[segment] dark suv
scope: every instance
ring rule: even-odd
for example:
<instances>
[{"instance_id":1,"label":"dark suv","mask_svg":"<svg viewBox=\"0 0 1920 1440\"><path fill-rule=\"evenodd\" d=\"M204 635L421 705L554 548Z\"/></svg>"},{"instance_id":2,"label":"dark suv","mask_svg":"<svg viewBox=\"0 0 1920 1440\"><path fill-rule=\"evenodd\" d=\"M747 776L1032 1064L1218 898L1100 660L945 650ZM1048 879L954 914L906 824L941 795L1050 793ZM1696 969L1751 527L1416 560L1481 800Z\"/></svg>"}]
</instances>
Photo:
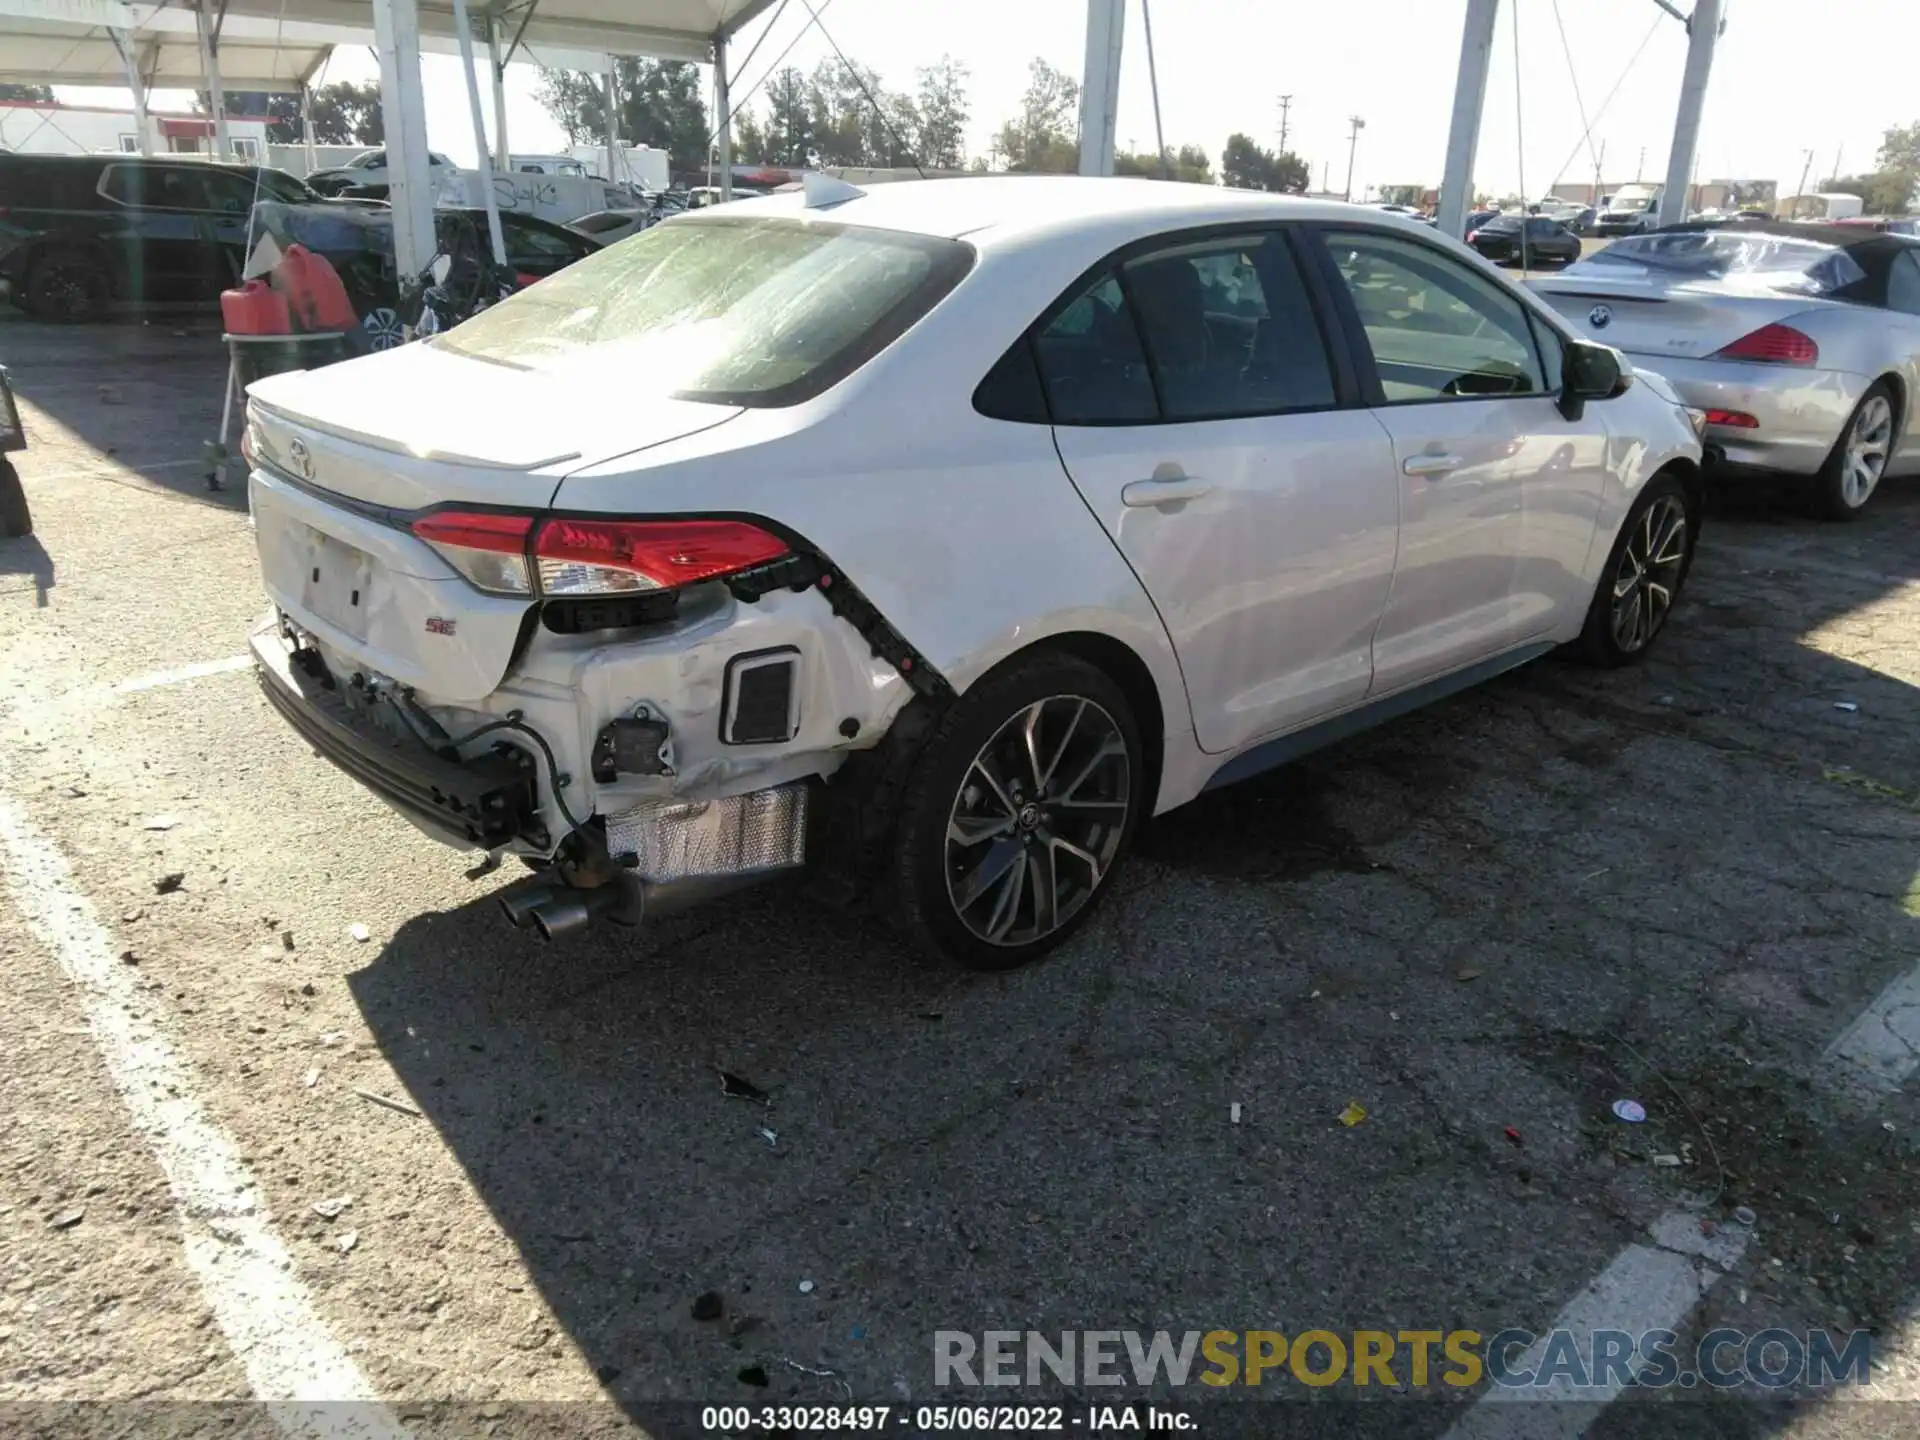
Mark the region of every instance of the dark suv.
<instances>
[{"instance_id":1,"label":"dark suv","mask_svg":"<svg viewBox=\"0 0 1920 1440\"><path fill-rule=\"evenodd\" d=\"M211 302L236 282L246 255L248 215L257 198L301 202L316 198L300 180L277 170L181 157L0 155L0 288L28 313L43 319L78 320L101 318L115 301L139 303Z\"/></svg>"}]
</instances>

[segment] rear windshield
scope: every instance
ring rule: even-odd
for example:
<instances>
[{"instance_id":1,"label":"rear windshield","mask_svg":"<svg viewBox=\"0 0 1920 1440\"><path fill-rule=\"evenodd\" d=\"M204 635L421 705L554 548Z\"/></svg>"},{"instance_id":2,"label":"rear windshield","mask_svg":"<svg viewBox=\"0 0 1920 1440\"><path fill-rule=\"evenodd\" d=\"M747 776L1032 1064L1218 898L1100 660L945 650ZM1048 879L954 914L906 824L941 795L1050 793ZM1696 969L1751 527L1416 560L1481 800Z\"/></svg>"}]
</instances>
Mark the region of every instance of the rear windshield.
<instances>
[{"instance_id":1,"label":"rear windshield","mask_svg":"<svg viewBox=\"0 0 1920 1440\"><path fill-rule=\"evenodd\" d=\"M1659 232L1620 240L1589 258L1588 265L1631 268L1681 279L1724 279L1738 276L1754 283L1814 294L1828 294L1866 279L1866 273L1844 248L1798 237L1739 230Z\"/></svg>"},{"instance_id":2,"label":"rear windshield","mask_svg":"<svg viewBox=\"0 0 1920 1440\"><path fill-rule=\"evenodd\" d=\"M477 315L431 343L473 358L550 373L620 373L639 392L750 406L795 404L835 385L906 330L956 285L973 263L971 246L937 237L790 219L717 216L673 219L611 248L602 250Z\"/></svg>"}]
</instances>

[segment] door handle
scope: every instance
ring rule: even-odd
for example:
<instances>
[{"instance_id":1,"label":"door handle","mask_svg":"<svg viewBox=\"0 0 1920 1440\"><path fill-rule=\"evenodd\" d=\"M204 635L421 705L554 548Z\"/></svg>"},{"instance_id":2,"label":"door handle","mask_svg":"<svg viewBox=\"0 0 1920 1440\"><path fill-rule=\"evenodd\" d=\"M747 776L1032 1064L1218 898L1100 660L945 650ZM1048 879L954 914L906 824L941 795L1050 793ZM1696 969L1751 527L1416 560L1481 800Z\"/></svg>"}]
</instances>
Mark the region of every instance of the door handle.
<instances>
[{"instance_id":1,"label":"door handle","mask_svg":"<svg viewBox=\"0 0 1920 1440\"><path fill-rule=\"evenodd\" d=\"M1122 504L1130 508L1145 508L1175 503L1200 498L1211 491L1210 483L1196 477L1182 476L1176 478L1144 480L1127 483L1121 490Z\"/></svg>"},{"instance_id":2,"label":"door handle","mask_svg":"<svg viewBox=\"0 0 1920 1440\"><path fill-rule=\"evenodd\" d=\"M1408 458L1403 464L1403 472L1409 476L1421 476L1438 477L1459 468L1464 463L1461 457L1449 454L1425 453Z\"/></svg>"}]
</instances>

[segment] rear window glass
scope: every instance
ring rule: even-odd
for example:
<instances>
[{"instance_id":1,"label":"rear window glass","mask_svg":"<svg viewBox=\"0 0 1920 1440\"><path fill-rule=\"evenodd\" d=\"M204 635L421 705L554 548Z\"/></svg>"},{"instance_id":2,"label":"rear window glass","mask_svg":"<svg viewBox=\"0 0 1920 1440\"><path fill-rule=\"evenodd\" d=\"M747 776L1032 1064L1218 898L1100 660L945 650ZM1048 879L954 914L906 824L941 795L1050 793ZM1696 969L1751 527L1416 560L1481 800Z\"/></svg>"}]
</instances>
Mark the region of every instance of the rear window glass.
<instances>
[{"instance_id":1,"label":"rear window glass","mask_svg":"<svg viewBox=\"0 0 1920 1440\"><path fill-rule=\"evenodd\" d=\"M1865 272L1844 248L1798 237L1749 231L1713 230L1658 233L1619 240L1588 259L1589 265L1640 269L1676 278L1713 279L1749 276L1753 282L1820 295L1843 289L1866 278Z\"/></svg>"},{"instance_id":2,"label":"rear window glass","mask_svg":"<svg viewBox=\"0 0 1920 1440\"><path fill-rule=\"evenodd\" d=\"M465 322L431 343L473 358L556 374L616 369L641 391L720 403L768 406L795 403L827 389L876 354L938 302L971 267L973 250L959 241L906 233L780 218L702 217L659 224L619 246L603 249Z\"/></svg>"}]
</instances>

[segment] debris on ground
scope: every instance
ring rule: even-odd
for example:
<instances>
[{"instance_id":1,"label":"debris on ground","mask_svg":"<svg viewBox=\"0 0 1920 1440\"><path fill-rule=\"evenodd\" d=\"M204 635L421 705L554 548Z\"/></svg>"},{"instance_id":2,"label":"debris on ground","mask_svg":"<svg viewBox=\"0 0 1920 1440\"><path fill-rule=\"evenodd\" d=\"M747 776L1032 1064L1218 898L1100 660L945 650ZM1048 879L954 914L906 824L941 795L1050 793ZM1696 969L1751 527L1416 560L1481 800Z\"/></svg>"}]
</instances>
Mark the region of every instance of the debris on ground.
<instances>
[{"instance_id":1,"label":"debris on ground","mask_svg":"<svg viewBox=\"0 0 1920 1440\"><path fill-rule=\"evenodd\" d=\"M137 907L122 913L122 923L135 923L144 918L145 912L143 908Z\"/></svg>"},{"instance_id":2,"label":"debris on ground","mask_svg":"<svg viewBox=\"0 0 1920 1440\"><path fill-rule=\"evenodd\" d=\"M1518 1148L1523 1148L1524 1144L1521 1134L1515 1127L1507 1126L1503 1128L1503 1134L1509 1143Z\"/></svg>"},{"instance_id":3,"label":"debris on ground","mask_svg":"<svg viewBox=\"0 0 1920 1440\"><path fill-rule=\"evenodd\" d=\"M701 1294L694 1299L691 1306L691 1316L696 1321L705 1322L720 1319L724 1312L724 1300L717 1292L709 1291Z\"/></svg>"},{"instance_id":4,"label":"debris on ground","mask_svg":"<svg viewBox=\"0 0 1920 1440\"><path fill-rule=\"evenodd\" d=\"M764 1388L768 1386L769 1379L764 1367L756 1364L744 1367L737 1372L736 1377L740 1382L755 1387Z\"/></svg>"},{"instance_id":5,"label":"debris on ground","mask_svg":"<svg viewBox=\"0 0 1920 1440\"><path fill-rule=\"evenodd\" d=\"M1855 702L1849 701L1839 701L1834 704L1834 709L1847 713L1857 713L1859 709L1859 705Z\"/></svg>"},{"instance_id":6,"label":"debris on ground","mask_svg":"<svg viewBox=\"0 0 1920 1440\"><path fill-rule=\"evenodd\" d=\"M1242 1115L1242 1105L1238 1102L1233 1102L1230 1106L1230 1123L1238 1125L1241 1121Z\"/></svg>"},{"instance_id":7,"label":"debris on ground","mask_svg":"<svg viewBox=\"0 0 1920 1440\"><path fill-rule=\"evenodd\" d=\"M64 792L65 797L71 799L85 798L88 793L85 789L77 786L68 786Z\"/></svg>"},{"instance_id":8,"label":"debris on ground","mask_svg":"<svg viewBox=\"0 0 1920 1440\"><path fill-rule=\"evenodd\" d=\"M1754 1211L1749 1207L1742 1205L1735 1207L1732 1213L1732 1217L1737 1223L1750 1228L1756 1224L1757 1217Z\"/></svg>"},{"instance_id":9,"label":"debris on ground","mask_svg":"<svg viewBox=\"0 0 1920 1440\"><path fill-rule=\"evenodd\" d=\"M303 1088L312 1089L317 1085L321 1075L320 1067L310 1067L303 1077Z\"/></svg>"},{"instance_id":10,"label":"debris on ground","mask_svg":"<svg viewBox=\"0 0 1920 1440\"><path fill-rule=\"evenodd\" d=\"M329 1221L335 1219L342 1211L353 1203L354 1196L349 1195L326 1198L313 1203L311 1207L314 1213Z\"/></svg>"},{"instance_id":11,"label":"debris on ground","mask_svg":"<svg viewBox=\"0 0 1920 1440\"><path fill-rule=\"evenodd\" d=\"M766 1142L770 1149L778 1149L778 1133L769 1128L761 1127L757 1132Z\"/></svg>"},{"instance_id":12,"label":"debris on ground","mask_svg":"<svg viewBox=\"0 0 1920 1440\"><path fill-rule=\"evenodd\" d=\"M1350 1101L1338 1116L1340 1123L1349 1128L1355 1127L1367 1118L1368 1112L1356 1102Z\"/></svg>"},{"instance_id":13,"label":"debris on ground","mask_svg":"<svg viewBox=\"0 0 1920 1440\"><path fill-rule=\"evenodd\" d=\"M336 1048L344 1046L346 1042L345 1032L324 1032L319 1038L318 1044L324 1048Z\"/></svg>"},{"instance_id":14,"label":"debris on ground","mask_svg":"<svg viewBox=\"0 0 1920 1440\"><path fill-rule=\"evenodd\" d=\"M170 872L153 881L153 888L157 894L164 895L175 893L182 888L185 877L185 872Z\"/></svg>"},{"instance_id":15,"label":"debris on ground","mask_svg":"<svg viewBox=\"0 0 1920 1440\"><path fill-rule=\"evenodd\" d=\"M77 1226L85 1216L85 1207L73 1207L56 1213L50 1217L48 1223L51 1229L66 1230Z\"/></svg>"},{"instance_id":16,"label":"debris on ground","mask_svg":"<svg viewBox=\"0 0 1920 1440\"><path fill-rule=\"evenodd\" d=\"M1651 1164L1657 1168L1678 1168L1682 1163L1680 1156L1676 1154L1656 1154L1651 1157Z\"/></svg>"},{"instance_id":17,"label":"debris on ground","mask_svg":"<svg viewBox=\"0 0 1920 1440\"><path fill-rule=\"evenodd\" d=\"M766 1105L770 1103L771 1095L743 1077L725 1070L719 1070L719 1076L723 1095L727 1098L737 1098Z\"/></svg>"},{"instance_id":18,"label":"debris on ground","mask_svg":"<svg viewBox=\"0 0 1920 1440\"><path fill-rule=\"evenodd\" d=\"M359 1238L357 1230L349 1229L340 1233L338 1237L332 1242L334 1248L343 1254L351 1252L357 1245Z\"/></svg>"},{"instance_id":19,"label":"debris on ground","mask_svg":"<svg viewBox=\"0 0 1920 1440\"><path fill-rule=\"evenodd\" d=\"M1614 1101L1611 1108L1614 1115L1622 1121L1633 1124L1644 1123L1647 1118L1647 1113L1643 1104L1635 1099L1622 1098Z\"/></svg>"},{"instance_id":20,"label":"debris on ground","mask_svg":"<svg viewBox=\"0 0 1920 1440\"><path fill-rule=\"evenodd\" d=\"M132 948L121 951L119 957L123 963L136 966L140 963L140 959Z\"/></svg>"},{"instance_id":21,"label":"debris on ground","mask_svg":"<svg viewBox=\"0 0 1920 1440\"><path fill-rule=\"evenodd\" d=\"M1471 965L1463 965L1456 970L1456 979L1462 982L1468 982L1480 978L1484 973L1482 969Z\"/></svg>"},{"instance_id":22,"label":"debris on ground","mask_svg":"<svg viewBox=\"0 0 1920 1440\"><path fill-rule=\"evenodd\" d=\"M179 822L176 816L168 814L162 814L150 818L144 822L143 829L152 832L163 832L176 827Z\"/></svg>"},{"instance_id":23,"label":"debris on ground","mask_svg":"<svg viewBox=\"0 0 1920 1440\"><path fill-rule=\"evenodd\" d=\"M845 1391L849 1402L853 1397L852 1386L836 1371L823 1367L809 1367L787 1357L782 1357L782 1363L792 1370L818 1378L831 1379Z\"/></svg>"},{"instance_id":24,"label":"debris on ground","mask_svg":"<svg viewBox=\"0 0 1920 1440\"><path fill-rule=\"evenodd\" d=\"M281 934L281 941L284 949L290 952L295 949L295 942L294 933L290 930L284 930Z\"/></svg>"},{"instance_id":25,"label":"debris on ground","mask_svg":"<svg viewBox=\"0 0 1920 1440\"><path fill-rule=\"evenodd\" d=\"M371 933L368 927L360 922L354 922L348 928L348 934L355 942L366 943L371 939Z\"/></svg>"},{"instance_id":26,"label":"debris on ground","mask_svg":"<svg viewBox=\"0 0 1920 1440\"><path fill-rule=\"evenodd\" d=\"M800 1294L810 1294L816 1289L815 1282L810 1279L804 1279L799 1282L798 1289Z\"/></svg>"},{"instance_id":27,"label":"debris on ground","mask_svg":"<svg viewBox=\"0 0 1920 1440\"><path fill-rule=\"evenodd\" d=\"M354 1087L354 1093L367 1101L400 1113L416 1117L422 1117L422 1112L409 1101L393 1098L359 1087Z\"/></svg>"}]
</instances>

